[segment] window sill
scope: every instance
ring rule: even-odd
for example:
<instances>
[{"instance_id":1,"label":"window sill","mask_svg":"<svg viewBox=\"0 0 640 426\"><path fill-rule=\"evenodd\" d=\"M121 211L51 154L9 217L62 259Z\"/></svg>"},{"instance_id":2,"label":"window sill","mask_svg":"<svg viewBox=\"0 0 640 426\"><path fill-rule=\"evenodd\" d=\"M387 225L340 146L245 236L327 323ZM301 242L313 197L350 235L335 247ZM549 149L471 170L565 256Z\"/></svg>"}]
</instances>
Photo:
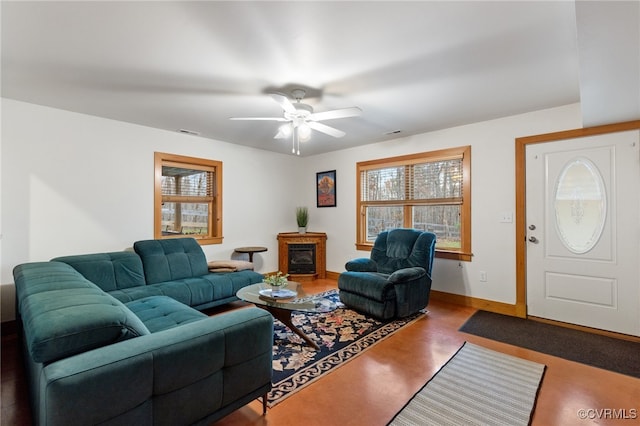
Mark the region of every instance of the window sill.
<instances>
[{"instance_id":1,"label":"window sill","mask_svg":"<svg viewBox=\"0 0 640 426\"><path fill-rule=\"evenodd\" d=\"M196 238L196 241L201 245L222 244L223 240L223 237L208 237L206 238Z\"/></svg>"},{"instance_id":2,"label":"window sill","mask_svg":"<svg viewBox=\"0 0 640 426\"><path fill-rule=\"evenodd\" d=\"M177 234L173 236L164 235L159 238L155 237L158 239L184 238L194 238L198 243L200 245L222 244L223 240L223 237L200 237L192 235L184 234Z\"/></svg>"},{"instance_id":3,"label":"window sill","mask_svg":"<svg viewBox=\"0 0 640 426\"><path fill-rule=\"evenodd\" d=\"M435 258L439 258L462 261L468 261L468 262L472 261L473 254L471 253L456 252L443 250L436 250Z\"/></svg>"},{"instance_id":4,"label":"window sill","mask_svg":"<svg viewBox=\"0 0 640 426\"><path fill-rule=\"evenodd\" d=\"M465 261L472 261L473 253L467 253L451 251L436 249L435 257L440 258L452 260ZM356 243L356 250L371 251L374 245L370 243Z\"/></svg>"}]
</instances>

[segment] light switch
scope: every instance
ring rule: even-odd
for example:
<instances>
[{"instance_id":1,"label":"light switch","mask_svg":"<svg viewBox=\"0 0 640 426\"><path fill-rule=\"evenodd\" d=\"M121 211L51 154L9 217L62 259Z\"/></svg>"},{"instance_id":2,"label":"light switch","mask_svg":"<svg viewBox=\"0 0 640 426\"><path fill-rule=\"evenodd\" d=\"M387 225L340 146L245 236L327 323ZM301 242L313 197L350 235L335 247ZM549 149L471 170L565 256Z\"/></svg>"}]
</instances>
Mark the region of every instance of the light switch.
<instances>
[{"instance_id":1,"label":"light switch","mask_svg":"<svg viewBox=\"0 0 640 426\"><path fill-rule=\"evenodd\" d=\"M499 223L512 223L513 221L513 212L511 211L504 211L500 213Z\"/></svg>"}]
</instances>

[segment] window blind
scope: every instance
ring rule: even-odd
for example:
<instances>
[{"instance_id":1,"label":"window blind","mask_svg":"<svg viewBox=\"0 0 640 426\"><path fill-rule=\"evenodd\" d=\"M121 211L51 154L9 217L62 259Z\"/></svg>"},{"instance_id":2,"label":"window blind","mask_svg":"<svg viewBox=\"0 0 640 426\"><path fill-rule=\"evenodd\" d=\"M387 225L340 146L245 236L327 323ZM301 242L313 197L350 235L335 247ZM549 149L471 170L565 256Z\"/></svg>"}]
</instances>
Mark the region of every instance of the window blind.
<instances>
[{"instance_id":1,"label":"window blind","mask_svg":"<svg viewBox=\"0 0 640 426\"><path fill-rule=\"evenodd\" d=\"M162 180L161 184L163 196L203 197L213 197L215 189L215 174L213 171L192 169L169 166L162 166Z\"/></svg>"},{"instance_id":2,"label":"window blind","mask_svg":"<svg viewBox=\"0 0 640 426\"><path fill-rule=\"evenodd\" d=\"M422 201L447 199L458 200L462 198L463 176L462 158L444 160L364 170L361 171L361 201L365 202L388 201Z\"/></svg>"}]
</instances>

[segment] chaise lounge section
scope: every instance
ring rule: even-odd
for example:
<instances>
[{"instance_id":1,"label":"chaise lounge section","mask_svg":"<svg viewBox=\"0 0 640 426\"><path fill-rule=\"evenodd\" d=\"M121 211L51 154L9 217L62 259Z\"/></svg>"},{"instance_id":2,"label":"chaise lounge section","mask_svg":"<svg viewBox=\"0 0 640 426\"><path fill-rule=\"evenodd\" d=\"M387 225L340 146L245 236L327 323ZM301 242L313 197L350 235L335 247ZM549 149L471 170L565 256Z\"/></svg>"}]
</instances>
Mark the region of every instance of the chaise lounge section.
<instances>
[{"instance_id":1,"label":"chaise lounge section","mask_svg":"<svg viewBox=\"0 0 640 426\"><path fill-rule=\"evenodd\" d=\"M35 262L17 266L14 271L17 294L17 313L23 342L34 424L43 425L130 424L142 425L161 424L175 425L209 424L268 392L271 388L273 319L269 313L257 308L244 308L209 317L198 310L235 300L235 290L263 279L261 274L249 270L210 275L203 251L194 239L157 240L135 242L134 251L60 257L48 262Z\"/></svg>"}]
</instances>

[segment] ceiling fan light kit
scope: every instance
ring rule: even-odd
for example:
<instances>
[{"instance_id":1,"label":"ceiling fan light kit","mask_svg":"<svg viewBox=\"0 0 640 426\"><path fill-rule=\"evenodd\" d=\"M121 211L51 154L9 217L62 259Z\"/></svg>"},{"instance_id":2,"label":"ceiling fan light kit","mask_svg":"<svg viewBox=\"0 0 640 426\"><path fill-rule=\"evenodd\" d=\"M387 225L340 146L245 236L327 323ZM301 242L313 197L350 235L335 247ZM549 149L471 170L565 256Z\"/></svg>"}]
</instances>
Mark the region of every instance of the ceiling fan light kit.
<instances>
[{"instance_id":1,"label":"ceiling fan light kit","mask_svg":"<svg viewBox=\"0 0 640 426\"><path fill-rule=\"evenodd\" d=\"M311 127L305 122L303 122L297 126L297 130L299 139L303 142L304 142L310 139L311 133Z\"/></svg>"},{"instance_id":2,"label":"ceiling fan light kit","mask_svg":"<svg viewBox=\"0 0 640 426\"><path fill-rule=\"evenodd\" d=\"M289 98L280 94L271 94L271 96L283 109L283 117L232 117L231 120L238 120L283 121L288 122L279 127L274 139L292 138L292 153L300 156L300 141L304 142L310 139L312 129L337 138L343 137L345 132L318 122L320 121L358 116L362 111L359 107L354 107L314 113L312 106L301 102L306 93L303 89L294 89L291 93L295 103L291 102Z\"/></svg>"}]
</instances>

